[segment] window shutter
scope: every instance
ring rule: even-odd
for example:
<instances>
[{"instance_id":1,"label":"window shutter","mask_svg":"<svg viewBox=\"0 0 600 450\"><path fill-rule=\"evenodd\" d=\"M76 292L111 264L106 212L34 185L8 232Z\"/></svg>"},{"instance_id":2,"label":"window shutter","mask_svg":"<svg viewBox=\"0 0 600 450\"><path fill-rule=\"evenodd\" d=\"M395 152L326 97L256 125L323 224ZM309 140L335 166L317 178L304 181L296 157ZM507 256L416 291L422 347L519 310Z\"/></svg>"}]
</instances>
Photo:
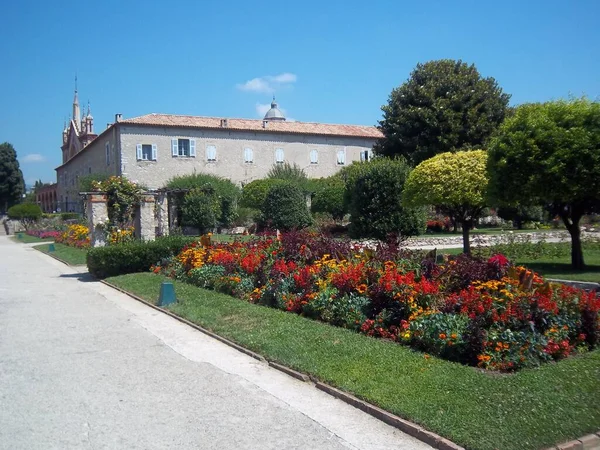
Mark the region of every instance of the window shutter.
<instances>
[{"instance_id":1,"label":"window shutter","mask_svg":"<svg viewBox=\"0 0 600 450\"><path fill-rule=\"evenodd\" d=\"M196 143L195 139L190 139L190 157L196 157Z\"/></svg>"},{"instance_id":2,"label":"window shutter","mask_svg":"<svg viewBox=\"0 0 600 450\"><path fill-rule=\"evenodd\" d=\"M276 162L278 162L279 163L284 161L284 153L283 149L279 148L277 149L276 150Z\"/></svg>"},{"instance_id":3,"label":"window shutter","mask_svg":"<svg viewBox=\"0 0 600 450\"><path fill-rule=\"evenodd\" d=\"M142 148L142 144L136 144L136 156L138 161L143 159Z\"/></svg>"},{"instance_id":4,"label":"window shutter","mask_svg":"<svg viewBox=\"0 0 600 450\"><path fill-rule=\"evenodd\" d=\"M318 162L318 152L316 149L312 149L310 153L310 162L313 164L317 164Z\"/></svg>"},{"instance_id":5,"label":"window shutter","mask_svg":"<svg viewBox=\"0 0 600 450\"><path fill-rule=\"evenodd\" d=\"M171 140L172 148L172 156L176 157L177 155L178 157L178 139L173 139Z\"/></svg>"},{"instance_id":6,"label":"window shutter","mask_svg":"<svg viewBox=\"0 0 600 450\"><path fill-rule=\"evenodd\" d=\"M245 151L245 162L250 163L254 162L253 161L253 150L250 148L246 148Z\"/></svg>"},{"instance_id":7,"label":"window shutter","mask_svg":"<svg viewBox=\"0 0 600 450\"><path fill-rule=\"evenodd\" d=\"M216 161L216 147L212 145L210 145L206 147L206 157L207 161Z\"/></svg>"},{"instance_id":8,"label":"window shutter","mask_svg":"<svg viewBox=\"0 0 600 450\"><path fill-rule=\"evenodd\" d=\"M152 144L152 154L151 156L153 161L156 161L157 159L157 146L156 144Z\"/></svg>"}]
</instances>

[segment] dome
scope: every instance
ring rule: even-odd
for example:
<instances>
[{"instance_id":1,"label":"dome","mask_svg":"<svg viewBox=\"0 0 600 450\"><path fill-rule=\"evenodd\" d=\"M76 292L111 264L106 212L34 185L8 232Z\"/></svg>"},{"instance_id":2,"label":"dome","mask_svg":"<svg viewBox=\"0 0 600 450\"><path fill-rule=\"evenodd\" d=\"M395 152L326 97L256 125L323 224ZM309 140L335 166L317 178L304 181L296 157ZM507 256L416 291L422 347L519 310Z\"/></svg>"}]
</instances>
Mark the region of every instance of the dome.
<instances>
[{"instance_id":1,"label":"dome","mask_svg":"<svg viewBox=\"0 0 600 450\"><path fill-rule=\"evenodd\" d=\"M267 112L264 117L264 120L277 120L286 121L285 117L281 111L279 110L278 105L275 100L275 98L273 98L273 100L271 104L271 107Z\"/></svg>"}]
</instances>

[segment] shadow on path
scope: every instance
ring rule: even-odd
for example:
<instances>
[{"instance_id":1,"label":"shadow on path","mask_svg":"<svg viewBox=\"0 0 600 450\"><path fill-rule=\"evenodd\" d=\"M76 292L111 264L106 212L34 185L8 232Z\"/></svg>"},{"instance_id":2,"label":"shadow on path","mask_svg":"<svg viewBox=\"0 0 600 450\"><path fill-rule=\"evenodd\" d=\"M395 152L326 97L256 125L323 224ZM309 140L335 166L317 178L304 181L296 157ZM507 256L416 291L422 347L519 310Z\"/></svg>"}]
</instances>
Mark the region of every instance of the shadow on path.
<instances>
[{"instance_id":1,"label":"shadow on path","mask_svg":"<svg viewBox=\"0 0 600 450\"><path fill-rule=\"evenodd\" d=\"M62 274L58 277L63 278L72 278L77 279L82 282L98 282L98 280L91 276L92 275L87 272L82 273Z\"/></svg>"}]
</instances>

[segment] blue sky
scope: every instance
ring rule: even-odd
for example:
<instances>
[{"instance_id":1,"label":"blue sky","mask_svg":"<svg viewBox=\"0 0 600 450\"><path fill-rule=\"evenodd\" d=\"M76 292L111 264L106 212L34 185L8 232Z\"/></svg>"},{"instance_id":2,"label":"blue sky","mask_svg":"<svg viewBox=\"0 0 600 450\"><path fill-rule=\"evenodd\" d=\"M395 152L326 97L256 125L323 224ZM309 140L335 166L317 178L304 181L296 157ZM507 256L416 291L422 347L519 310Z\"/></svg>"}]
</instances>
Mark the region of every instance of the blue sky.
<instances>
[{"instance_id":1,"label":"blue sky","mask_svg":"<svg viewBox=\"0 0 600 450\"><path fill-rule=\"evenodd\" d=\"M406 80L416 63L441 58L461 59L475 64L484 76L493 76L511 97L511 105L584 94L595 99L600 96L600 2L596 0L414 1L388 0L359 1L347 0L281 2L217 1L113 1L20 1L4 2L0 10L3 21L0 42L0 142L9 141L15 146L27 182L55 180L54 168L61 163L61 132L64 118L71 113L75 73L78 77L80 103L90 101L97 131L102 131L118 112L127 118L154 112L212 116L257 118L274 93L288 116L301 121L375 125L382 115L380 110L392 89Z\"/></svg>"}]
</instances>

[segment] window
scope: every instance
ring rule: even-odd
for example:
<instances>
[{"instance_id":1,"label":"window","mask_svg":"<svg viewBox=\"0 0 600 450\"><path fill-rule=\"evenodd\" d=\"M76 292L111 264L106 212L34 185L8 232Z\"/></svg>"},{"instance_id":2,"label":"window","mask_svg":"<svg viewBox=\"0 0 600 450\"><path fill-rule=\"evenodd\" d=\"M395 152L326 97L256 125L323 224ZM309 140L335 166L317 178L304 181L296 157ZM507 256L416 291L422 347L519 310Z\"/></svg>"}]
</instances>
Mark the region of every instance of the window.
<instances>
[{"instance_id":1,"label":"window","mask_svg":"<svg viewBox=\"0 0 600 450\"><path fill-rule=\"evenodd\" d=\"M275 157L276 163L283 163L284 161L284 150L281 148L277 148L275 152Z\"/></svg>"},{"instance_id":2,"label":"window","mask_svg":"<svg viewBox=\"0 0 600 450\"><path fill-rule=\"evenodd\" d=\"M206 160L209 162L215 162L216 160L216 147L213 145L208 145L206 148Z\"/></svg>"},{"instance_id":3,"label":"window","mask_svg":"<svg viewBox=\"0 0 600 450\"><path fill-rule=\"evenodd\" d=\"M310 164L317 164L318 162L318 151L315 149L314 149L310 151Z\"/></svg>"},{"instance_id":4,"label":"window","mask_svg":"<svg viewBox=\"0 0 600 450\"><path fill-rule=\"evenodd\" d=\"M251 148L245 148L244 151L244 162L247 163L253 163L253 149Z\"/></svg>"},{"instance_id":5,"label":"window","mask_svg":"<svg viewBox=\"0 0 600 450\"><path fill-rule=\"evenodd\" d=\"M172 139L172 157L196 157L196 143L194 139Z\"/></svg>"},{"instance_id":6,"label":"window","mask_svg":"<svg viewBox=\"0 0 600 450\"><path fill-rule=\"evenodd\" d=\"M106 164L109 165L110 165L110 144L108 141L105 145L106 155Z\"/></svg>"},{"instance_id":7,"label":"window","mask_svg":"<svg viewBox=\"0 0 600 450\"><path fill-rule=\"evenodd\" d=\"M369 150L364 150L366 151L361 151L360 156L360 158L362 162L366 162L370 160L371 159L371 155Z\"/></svg>"},{"instance_id":8,"label":"window","mask_svg":"<svg viewBox=\"0 0 600 450\"><path fill-rule=\"evenodd\" d=\"M90 166L88 169L88 173L91 174L92 173L92 169Z\"/></svg>"},{"instance_id":9,"label":"window","mask_svg":"<svg viewBox=\"0 0 600 450\"><path fill-rule=\"evenodd\" d=\"M337 164L340 165L344 165L346 160L346 154L345 150L339 150L337 153Z\"/></svg>"},{"instance_id":10,"label":"window","mask_svg":"<svg viewBox=\"0 0 600 450\"><path fill-rule=\"evenodd\" d=\"M157 144L136 144L136 156L137 160L156 161L157 157Z\"/></svg>"}]
</instances>

